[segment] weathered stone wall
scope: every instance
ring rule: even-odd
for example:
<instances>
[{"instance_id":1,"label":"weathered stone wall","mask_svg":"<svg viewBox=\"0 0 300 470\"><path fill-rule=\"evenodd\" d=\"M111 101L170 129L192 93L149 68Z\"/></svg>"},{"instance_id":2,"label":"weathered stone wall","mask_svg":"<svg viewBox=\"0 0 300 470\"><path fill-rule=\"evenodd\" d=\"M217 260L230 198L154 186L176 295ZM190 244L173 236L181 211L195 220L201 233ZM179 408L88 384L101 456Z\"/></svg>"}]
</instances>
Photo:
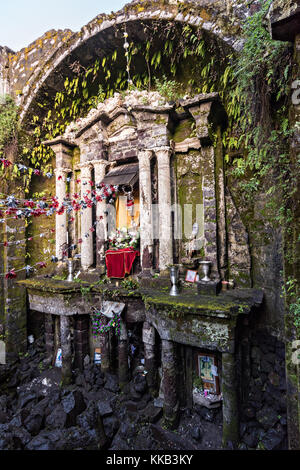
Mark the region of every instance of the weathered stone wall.
<instances>
[{"instance_id":1,"label":"weathered stone wall","mask_svg":"<svg viewBox=\"0 0 300 470\"><path fill-rule=\"evenodd\" d=\"M12 52L11 50L6 47L4 47L0 46L0 100L2 95L9 94L10 90L9 83L9 57Z\"/></svg>"},{"instance_id":2,"label":"weathered stone wall","mask_svg":"<svg viewBox=\"0 0 300 470\"><path fill-rule=\"evenodd\" d=\"M267 447L273 442L277 442L276 446L285 446L285 394L283 362L284 358L284 347L280 340L284 340L284 304L282 296L282 231L270 223L266 209L267 196L261 188L254 200L245 203L235 190L235 184L230 179L227 184L232 197L227 196L228 248L229 269L238 275L242 273L244 282L263 289L265 294L264 305L253 326L249 340L243 339L245 347L250 353L241 361L246 361L244 369L250 376L242 381L243 407L243 418L246 425L242 424L241 434L243 442L250 447L256 447L260 441ZM135 28L139 21L155 19L183 22L202 26L204 30L212 32L236 49L241 47L239 22L247 15L256 10L258 2L230 1L201 1L194 2L177 2L171 1L166 4L159 1L133 2L116 15L100 15L82 29L80 33L73 34L69 31L47 33L39 40L16 55L5 49L0 48L0 80L4 76L8 79L21 107L22 118L29 114L40 92L48 92L53 95L58 90L62 89L65 76L71 74L69 64L76 57L86 65L90 65L85 60L86 50L91 51L91 64L97 56L93 38L104 46L107 40L113 48L115 39L112 32L114 27L125 22ZM23 291L14 288L12 281L6 282L2 278L1 283L7 287L8 301L0 316L4 317L5 313L12 322L21 320L21 331L25 331L23 321L24 317L18 314L24 306ZM50 246L46 241L35 240L28 248L32 258L29 262L40 261ZM51 220L35 219L27 232L33 235L51 226ZM110 159L115 155L127 158L132 149L128 147L124 153L118 151L125 146L117 140ZM44 180L33 181L32 192L44 189ZM279 0L275 5L275 18L277 5L292 8L295 2L283 2ZM18 257L14 253L9 257L18 267ZM284 8L283 15L290 10ZM236 237L236 228L240 236ZM9 68L4 68L9 62ZM20 309L16 303L20 302Z\"/></svg>"},{"instance_id":3,"label":"weathered stone wall","mask_svg":"<svg viewBox=\"0 0 300 470\"><path fill-rule=\"evenodd\" d=\"M244 329L240 342L238 368L240 376L240 431L242 448L263 448L270 450L287 448L287 421L286 398L285 359L285 344L269 334L267 330L256 330L255 320L249 329Z\"/></svg>"},{"instance_id":4,"label":"weathered stone wall","mask_svg":"<svg viewBox=\"0 0 300 470\"><path fill-rule=\"evenodd\" d=\"M47 61L50 60L54 52L60 47L72 36L73 32L67 29L65 30L51 30L46 33L28 46L17 53L10 52L8 55L8 62L9 70L8 77L10 85L10 89L14 92L18 105L21 102L23 94L30 88L32 80L32 76L41 72Z\"/></svg>"},{"instance_id":5,"label":"weathered stone wall","mask_svg":"<svg viewBox=\"0 0 300 470\"><path fill-rule=\"evenodd\" d=\"M198 238L203 237L204 235L203 191L202 185L203 181L203 174L202 176L203 161L200 151L190 150L188 153L184 154L177 153L175 165L176 167L176 183L178 194L178 202L182 210L182 240L180 240L180 251L181 257L186 257L189 249L189 245L188 242L190 241L192 226L188 227L185 220L184 205L187 204L193 205L193 222L197 222L199 226ZM197 204L199 210L197 214L196 210ZM198 249L203 252L203 246Z\"/></svg>"},{"instance_id":6,"label":"weathered stone wall","mask_svg":"<svg viewBox=\"0 0 300 470\"><path fill-rule=\"evenodd\" d=\"M27 260L28 264L32 266L40 262L45 262L47 265L47 271L53 269L53 265L51 268L51 257L55 255L55 233L51 232L55 229L55 215L49 216L43 215L36 218L32 217L29 221L29 224L26 231L27 238L31 238L33 239L27 242L27 251L29 255ZM32 176L30 188L29 198L37 194L44 194L47 199L47 204L53 195L55 197L55 178L49 178L41 176ZM43 238L40 234L44 234Z\"/></svg>"},{"instance_id":7,"label":"weathered stone wall","mask_svg":"<svg viewBox=\"0 0 300 470\"><path fill-rule=\"evenodd\" d=\"M228 268L229 278L233 280L237 286L250 287L252 286L251 271L251 262L249 242L249 237L241 218L232 198L229 190L227 190L226 199L227 230L228 244Z\"/></svg>"},{"instance_id":8,"label":"weathered stone wall","mask_svg":"<svg viewBox=\"0 0 300 470\"><path fill-rule=\"evenodd\" d=\"M87 25L82 28L80 32L72 34L69 30L56 32L50 31L26 49L17 54L10 56L10 80L13 90L18 93L21 110L21 119L23 120L37 98L41 99L46 97L45 92L50 96L54 96L58 89L62 89L65 76L73 76L69 64L78 60L88 66L86 48L90 51L90 63L105 55L107 47L106 41L109 39L111 51L114 43L118 45L120 40L115 37L114 30L119 24L127 23L128 31L131 27L135 28L139 21L168 20L174 20L180 23L184 22L201 27L220 38L227 44L236 49L240 49L242 45L240 37L240 23L253 9L253 2L249 6L239 0L231 2L205 0L180 2L181 1L139 0L126 5L120 12L109 15L99 15ZM98 49L100 44L102 47L102 51ZM228 22L230 16L230 27Z\"/></svg>"}]
</instances>

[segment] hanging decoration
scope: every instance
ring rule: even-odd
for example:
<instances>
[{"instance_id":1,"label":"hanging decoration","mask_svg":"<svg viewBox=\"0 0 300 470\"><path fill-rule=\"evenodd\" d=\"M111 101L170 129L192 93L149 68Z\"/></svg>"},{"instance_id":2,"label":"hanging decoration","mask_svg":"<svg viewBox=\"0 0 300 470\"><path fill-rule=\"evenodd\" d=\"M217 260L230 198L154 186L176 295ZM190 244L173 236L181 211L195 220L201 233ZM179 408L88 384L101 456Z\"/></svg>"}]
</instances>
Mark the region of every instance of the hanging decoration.
<instances>
[{"instance_id":1,"label":"hanging decoration","mask_svg":"<svg viewBox=\"0 0 300 470\"><path fill-rule=\"evenodd\" d=\"M133 84L130 73L130 66L129 49L130 45L128 42L128 34L125 25L125 30L123 35L124 37L124 44L123 46L125 50L125 55L127 63L126 68L127 73L128 89Z\"/></svg>"},{"instance_id":2,"label":"hanging decoration","mask_svg":"<svg viewBox=\"0 0 300 470\"><path fill-rule=\"evenodd\" d=\"M101 311L97 311L93 314L92 321L92 329L94 337L97 337L102 334L107 333L112 330L115 334L116 336L120 336L121 332L121 326L120 313L113 313L113 316L111 320L107 323L106 324L107 318Z\"/></svg>"},{"instance_id":3,"label":"hanging decoration","mask_svg":"<svg viewBox=\"0 0 300 470\"><path fill-rule=\"evenodd\" d=\"M49 198L44 197L40 200L33 201L32 199L28 200L20 199L13 195L7 196L5 200L0 200L0 223L4 223L8 218L4 218L4 216L14 215L9 219L17 219L33 217L38 217L44 215L48 217L55 214L60 215L64 214L65 210L69 215L72 211L76 212L91 207L99 202L105 201L109 204L113 204L117 196L119 187L115 185L106 185L102 183L96 186L96 190L86 190L81 199L78 193L72 194L74 195L67 194L60 206L56 195Z\"/></svg>"},{"instance_id":4,"label":"hanging decoration","mask_svg":"<svg viewBox=\"0 0 300 470\"><path fill-rule=\"evenodd\" d=\"M0 246L9 247L7 246L19 245L23 243L30 242L35 238L42 238L51 233L55 233L55 229L51 229L47 231L34 236L25 238L21 240L9 240L0 243Z\"/></svg>"},{"instance_id":5,"label":"hanging decoration","mask_svg":"<svg viewBox=\"0 0 300 470\"><path fill-rule=\"evenodd\" d=\"M0 165L2 165L0 168L1 169L3 170L13 166L13 172L16 173L20 172L20 175L24 175L27 172L31 174L33 174L37 176L43 176L49 178L47 179L51 179L54 175L52 172L48 171L49 172L42 171L36 168L29 167L22 164L14 164L10 161L9 160L4 158L0 158Z\"/></svg>"}]
</instances>

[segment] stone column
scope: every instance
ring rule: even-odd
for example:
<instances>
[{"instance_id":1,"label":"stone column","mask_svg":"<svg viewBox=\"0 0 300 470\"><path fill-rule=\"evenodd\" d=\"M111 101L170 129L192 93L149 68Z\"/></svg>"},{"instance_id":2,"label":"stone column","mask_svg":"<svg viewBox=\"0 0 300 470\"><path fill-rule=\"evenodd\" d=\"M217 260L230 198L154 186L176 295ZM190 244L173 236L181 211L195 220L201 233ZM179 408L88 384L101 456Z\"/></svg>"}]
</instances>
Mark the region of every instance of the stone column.
<instances>
[{"instance_id":1,"label":"stone column","mask_svg":"<svg viewBox=\"0 0 300 470\"><path fill-rule=\"evenodd\" d=\"M157 157L158 167L158 191L159 213L159 265L161 271L166 271L168 265L173 264L173 251L171 215L171 189L170 166L171 149L168 147L162 147L154 150Z\"/></svg>"},{"instance_id":2,"label":"stone column","mask_svg":"<svg viewBox=\"0 0 300 470\"><path fill-rule=\"evenodd\" d=\"M139 180L140 202L140 241L141 263L142 270L144 274L148 273L149 275L152 267L153 245L152 209L151 179L151 169L150 165L152 154L152 150L139 151L138 157L139 161Z\"/></svg>"},{"instance_id":3,"label":"stone column","mask_svg":"<svg viewBox=\"0 0 300 470\"><path fill-rule=\"evenodd\" d=\"M90 230L93 225L92 211L92 207L87 207L82 209L81 216L81 237L82 241L81 248L81 265L84 270L88 269L92 265L94 261L93 250L93 238L92 233ZM89 182L91 181L91 173L92 167L90 163L85 163L79 165L81 169L81 198L83 199L84 195L87 195L90 200L91 195L86 193L87 191L92 189L92 188Z\"/></svg>"},{"instance_id":4,"label":"stone column","mask_svg":"<svg viewBox=\"0 0 300 470\"><path fill-rule=\"evenodd\" d=\"M177 394L177 370L175 346L173 342L166 340L162 340L162 357L163 379L164 405L164 415L165 423L171 430L177 427L179 404Z\"/></svg>"},{"instance_id":5,"label":"stone column","mask_svg":"<svg viewBox=\"0 0 300 470\"><path fill-rule=\"evenodd\" d=\"M121 331L118 346L118 366L119 382L120 388L121 388L128 383L129 376L128 359L128 338L127 327L125 322L122 318L120 322L121 327Z\"/></svg>"},{"instance_id":6,"label":"stone column","mask_svg":"<svg viewBox=\"0 0 300 470\"><path fill-rule=\"evenodd\" d=\"M226 448L230 447L231 448L236 446L239 440L239 426L238 405L237 390L236 369L235 358L234 354L228 353L222 353L222 383L223 405L223 447Z\"/></svg>"},{"instance_id":7,"label":"stone column","mask_svg":"<svg viewBox=\"0 0 300 470\"><path fill-rule=\"evenodd\" d=\"M101 354L101 371L104 372L108 371L110 368L109 344L109 343L109 332L101 334L99 340L100 340ZM105 323L107 323L106 319ZM103 322L104 323L104 319Z\"/></svg>"},{"instance_id":8,"label":"stone column","mask_svg":"<svg viewBox=\"0 0 300 470\"><path fill-rule=\"evenodd\" d=\"M155 357L155 329L148 322L144 322L143 327L143 338L144 348L145 362L145 366L147 373L146 377L149 389L152 396L156 396L157 392L157 371Z\"/></svg>"},{"instance_id":9,"label":"stone column","mask_svg":"<svg viewBox=\"0 0 300 470\"><path fill-rule=\"evenodd\" d=\"M106 201L99 201L96 205L96 218L97 222L96 231L96 259L97 267L105 268L105 243L107 239L107 219L106 212L107 208ZM106 167L109 163L104 160L98 160L93 162L94 168L95 180L96 192L97 190L97 184L100 184L103 180L105 176L106 171Z\"/></svg>"},{"instance_id":10,"label":"stone column","mask_svg":"<svg viewBox=\"0 0 300 470\"><path fill-rule=\"evenodd\" d=\"M67 235L68 231L67 220L67 215L66 210L61 214L56 214L56 256L60 261L63 257L63 252L67 247ZM62 168L58 168L55 170L56 180L56 195L59 205L59 209L63 204L64 200L66 196L66 182L67 174L71 172L71 170Z\"/></svg>"},{"instance_id":11,"label":"stone column","mask_svg":"<svg viewBox=\"0 0 300 470\"><path fill-rule=\"evenodd\" d=\"M219 261L219 267L221 279L226 280L228 279L228 256L227 249L228 243L226 225L226 210L225 187L224 160L221 126L218 126L217 133L217 145L215 159L216 187L216 198L217 220L217 240L219 255L218 257Z\"/></svg>"},{"instance_id":12,"label":"stone column","mask_svg":"<svg viewBox=\"0 0 300 470\"><path fill-rule=\"evenodd\" d=\"M89 315L79 315L74 317L74 338L75 360L75 366L82 370L84 365L84 358L90 353L89 348Z\"/></svg>"},{"instance_id":13,"label":"stone column","mask_svg":"<svg viewBox=\"0 0 300 470\"><path fill-rule=\"evenodd\" d=\"M56 197L58 198L59 206L60 208L66 195L66 182L67 174L72 172L72 154L73 150L76 145L60 136L52 140L43 142L43 144L49 146L54 151L56 159L56 168L55 172L56 176ZM60 261L62 258L63 247L67 245L67 215L65 211L62 215L56 215L56 256Z\"/></svg>"},{"instance_id":14,"label":"stone column","mask_svg":"<svg viewBox=\"0 0 300 470\"><path fill-rule=\"evenodd\" d=\"M72 380L72 366L71 343L70 320L70 316L62 315L60 318L60 334L62 354L62 381L63 385L69 385Z\"/></svg>"},{"instance_id":15,"label":"stone column","mask_svg":"<svg viewBox=\"0 0 300 470\"><path fill-rule=\"evenodd\" d=\"M52 362L54 358L54 348L55 350L54 343L54 319L52 315L50 314L45 314L45 338L46 358L46 362L50 365Z\"/></svg>"}]
</instances>

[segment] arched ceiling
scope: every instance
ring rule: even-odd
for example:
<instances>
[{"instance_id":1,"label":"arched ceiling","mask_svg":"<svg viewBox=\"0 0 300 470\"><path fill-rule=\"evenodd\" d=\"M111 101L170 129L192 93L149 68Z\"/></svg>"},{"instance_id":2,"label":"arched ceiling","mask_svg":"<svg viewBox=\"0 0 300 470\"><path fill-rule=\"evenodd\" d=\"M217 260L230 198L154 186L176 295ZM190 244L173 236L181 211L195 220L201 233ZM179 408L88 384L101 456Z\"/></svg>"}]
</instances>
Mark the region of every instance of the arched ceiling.
<instances>
[{"instance_id":1,"label":"arched ceiling","mask_svg":"<svg viewBox=\"0 0 300 470\"><path fill-rule=\"evenodd\" d=\"M123 48L124 39L122 35L122 29L126 26L130 39L135 38L135 41L143 40L143 25L146 21L150 25L159 23L164 24L171 21L197 26L215 36L234 49L240 49L242 42L240 36L240 16L246 14L235 5L242 2L236 1L230 17L227 2L216 0L190 1L168 0L152 0L148 1L134 1L124 7L121 11L107 15L100 15L83 27L79 33L69 34L59 42L55 48L48 51L46 56L35 62L30 76L26 78L26 82L18 99L21 123L28 121L35 111L38 100L54 97L57 91L61 91L66 77L71 78L73 73L69 66L75 62L79 62L82 66L87 67L93 64L97 58L101 58L117 49Z\"/></svg>"}]
</instances>

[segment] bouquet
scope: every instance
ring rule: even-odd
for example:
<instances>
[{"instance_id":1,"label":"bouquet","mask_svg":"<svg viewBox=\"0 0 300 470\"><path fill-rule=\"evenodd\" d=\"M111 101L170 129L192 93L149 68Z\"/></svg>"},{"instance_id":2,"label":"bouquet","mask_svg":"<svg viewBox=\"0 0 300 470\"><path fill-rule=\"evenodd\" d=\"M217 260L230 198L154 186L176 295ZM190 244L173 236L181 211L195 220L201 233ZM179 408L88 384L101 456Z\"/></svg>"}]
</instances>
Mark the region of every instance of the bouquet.
<instances>
[{"instance_id":1,"label":"bouquet","mask_svg":"<svg viewBox=\"0 0 300 470\"><path fill-rule=\"evenodd\" d=\"M118 229L110 234L109 241L111 248L111 249L115 249L132 248L137 249L139 245L139 240L140 236L139 232L132 229L128 229L125 227L121 229Z\"/></svg>"}]
</instances>

